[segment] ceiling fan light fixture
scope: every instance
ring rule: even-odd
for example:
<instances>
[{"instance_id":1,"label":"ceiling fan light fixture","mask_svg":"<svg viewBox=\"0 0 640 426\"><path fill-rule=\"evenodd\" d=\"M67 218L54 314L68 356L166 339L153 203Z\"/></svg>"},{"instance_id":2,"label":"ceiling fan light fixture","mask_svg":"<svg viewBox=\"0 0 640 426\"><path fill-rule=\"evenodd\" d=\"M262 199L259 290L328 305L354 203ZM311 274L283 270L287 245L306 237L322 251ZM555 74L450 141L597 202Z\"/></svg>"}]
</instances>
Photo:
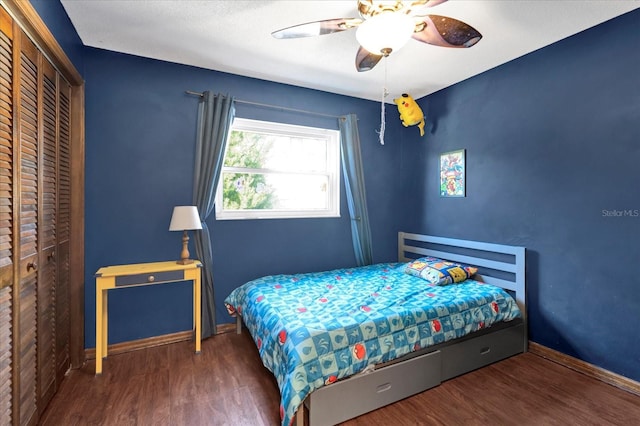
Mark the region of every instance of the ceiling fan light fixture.
<instances>
[{"instance_id":1,"label":"ceiling fan light fixture","mask_svg":"<svg viewBox=\"0 0 640 426\"><path fill-rule=\"evenodd\" d=\"M415 29L415 22L412 17L403 13L393 12L383 12L372 17L366 20L357 28L356 37L360 45L365 49L371 53L387 56L391 51L395 52L404 46L411 37Z\"/></svg>"}]
</instances>

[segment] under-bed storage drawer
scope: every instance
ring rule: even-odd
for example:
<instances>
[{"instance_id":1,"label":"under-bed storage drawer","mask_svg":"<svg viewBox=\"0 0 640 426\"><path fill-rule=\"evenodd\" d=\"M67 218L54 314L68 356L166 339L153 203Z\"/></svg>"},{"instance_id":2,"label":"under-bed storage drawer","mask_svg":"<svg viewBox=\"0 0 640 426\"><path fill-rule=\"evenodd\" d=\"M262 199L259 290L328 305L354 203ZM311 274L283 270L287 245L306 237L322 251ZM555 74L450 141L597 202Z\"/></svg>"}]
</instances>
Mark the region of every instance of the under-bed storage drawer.
<instances>
[{"instance_id":1,"label":"under-bed storage drawer","mask_svg":"<svg viewBox=\"0 0 640 426\"><path fill-rule=\"evenodd\" d=\"M442 376L441 380L444 381L519 353L523 352L524 344L524 326L522 323L515 326L460 342L440 348L442 355Z\"/></svg>"},{"instance_id":2,"label":"under-bed storage drawer","mask_svg":"<svg viewBox=\"0 0 640 426\"><path fill-rule=\"evenodd\" d=\"M441 356L439 350L376 370L370 373L358 375L319 389L313 392L308 400L310 419L310 426L332 425L360 415L433 387L440 384Z\"/></svg>"}]
</instances>

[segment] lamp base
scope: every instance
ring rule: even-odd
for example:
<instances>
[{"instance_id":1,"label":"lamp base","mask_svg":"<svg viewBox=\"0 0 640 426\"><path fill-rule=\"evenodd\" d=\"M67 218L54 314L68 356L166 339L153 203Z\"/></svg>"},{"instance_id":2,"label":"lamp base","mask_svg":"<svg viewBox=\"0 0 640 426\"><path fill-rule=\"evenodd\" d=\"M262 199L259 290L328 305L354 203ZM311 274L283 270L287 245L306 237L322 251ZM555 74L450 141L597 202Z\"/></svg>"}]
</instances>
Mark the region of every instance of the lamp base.
<instances>
[{"instance_id":1,"label":"lamp base","mask_svg":"<svg viewBox=\"0 0 640 426\"><path fill-rule=\"evenodd\" d=\"M181 259L176 262L178 264L185 265L194 263L194 260L190 259L189 260L190 253L189 255L188 244L189 239L187 230L184 230L183 233L182 244Z\"/></svg>"}]
</instances>

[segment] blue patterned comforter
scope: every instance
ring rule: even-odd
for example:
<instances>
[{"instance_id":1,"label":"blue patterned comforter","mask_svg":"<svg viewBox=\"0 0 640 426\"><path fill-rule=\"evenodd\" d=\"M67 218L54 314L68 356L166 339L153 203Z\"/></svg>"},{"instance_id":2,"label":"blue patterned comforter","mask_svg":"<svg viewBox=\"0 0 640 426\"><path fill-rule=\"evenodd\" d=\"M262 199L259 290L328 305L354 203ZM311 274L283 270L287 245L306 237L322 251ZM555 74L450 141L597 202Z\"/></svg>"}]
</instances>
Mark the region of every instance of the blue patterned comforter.
<instances>
[{"instance_id":1,"label":"blue patterned comforter","mask_svg":"<svg viewBox=\"0 0 640 426\"><path fill-rule=\"evenodd\" d=\"M500 288L470 280L446 286L432 286L422 279L404 273L405 264L375 264L374 265L316 273L268 276L249 282L234 290L224 301L230 315L240 314L256 344L263 363L276 377L281 393L280 413L283 425L290 425L298 408L309 393L314 390L361 371L369 366L394 359L416 350L458 338L501 321L508 321L521 316L516 303L510 295Z\"/></svg>"}]
</instances>

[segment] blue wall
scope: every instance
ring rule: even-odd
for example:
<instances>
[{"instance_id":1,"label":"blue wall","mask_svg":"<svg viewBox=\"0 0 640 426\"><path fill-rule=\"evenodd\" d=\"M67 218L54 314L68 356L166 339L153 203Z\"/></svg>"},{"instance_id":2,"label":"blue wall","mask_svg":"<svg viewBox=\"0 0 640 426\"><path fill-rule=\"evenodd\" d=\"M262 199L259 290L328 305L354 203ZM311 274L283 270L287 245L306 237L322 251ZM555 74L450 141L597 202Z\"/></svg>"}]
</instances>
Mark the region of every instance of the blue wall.
<instances>
[{"instance_id":1,"label":"blue wall","mask_svg":"<svg viewBox=\"0 0 640 426\"><path fill-rule=\"evenodd\" d=\"M640 345L637 328L640 318L640 293L635 268L640 259L640 85L638 81L640 33L640 9L630 13L420 100L430 119L429 144L411 143L415 151L403 158L415 164L406 168L405 182L423 197L412 200L407 208L416 212L405 228L418 232L525 246L527 250L527 278L531 340L631 378L640 381ZM467 149L467 198L449 199L439 198L438 154L460 148Z\"/></svg>"},{"instance_id":2,"label":"blue wall","mask_svg":"<svg viewBox=\"0 0 640 426\"><path fill-rule=\"evenodd\" d=\"M428 117L427 139L417 138L415 128L401 128L392 109L387 112L387 145L378 145L379 104L362 100L78 46L78 39L58 1L38 0L32 2L86 80L86 298L85 313L86 347L94 347L94 272L103 265L177 258L181 236L167 231L172 205L190 203L197 99L184 94L184 90L228 92L242 99L334 114L357 113L362 138L376 262L395 259L395 232L401 230L527 246L530 334L531 340L636 380L640 380L640 345L635 328L640 318L640 294L632 266L639 260L640 217L636 217L640 158L640 94L637 82L640 11L636 11L419 100ZM251 278L270 273L317 270L354 264L347 218L336 219L241 221L210 221L213 237L218 322L230 322L220 304L233 287ZM110 342L116 342L190 329L189 288L180 283L155 288L115 291L110 300ZM438 154L458 148L467 149L467 198L443 199L438 196ZM239 107L237 115L311 125L336 126L333 120ZM615 211L633 214L618 217Z\"/></svg>"},{"instance_id":3,"label":"blue wall","mask_svg":"<svg viewBox=\"0 0 640 426\"><path fill-rule=\"evenodd\" d=\"M402 223L401 181L398 171L402 145L391 136L402 131L398 120L389 123L387 145L378 144L376 130L379 126L379 104L353 98L91 48L87 48L84 55L86 86L86 301L85 313L86 347L94 346L95 302L93 275L100 266L173 259L179 256L181 235L169 232L168 227L173 205L191 204L196 118L198 98L185 94L185 90L227 92L239 99L337 115L353 112L359 117L374 246L374 257L379 262L396 258L396 234ZM321 270L355 265L347 207L342 188L342 218L324 219L217 221L212 218L208 222L212 233L218 323L233 322L221 303L231 290L248 280L268 274ZM124 341L189 329L191 325L190 289L188 284L180 283L150 290L145 288L119 290L110 294L110 342ZM237 104L237 116L337 128L337 120Z\"/></svg>"}]
</instances>

